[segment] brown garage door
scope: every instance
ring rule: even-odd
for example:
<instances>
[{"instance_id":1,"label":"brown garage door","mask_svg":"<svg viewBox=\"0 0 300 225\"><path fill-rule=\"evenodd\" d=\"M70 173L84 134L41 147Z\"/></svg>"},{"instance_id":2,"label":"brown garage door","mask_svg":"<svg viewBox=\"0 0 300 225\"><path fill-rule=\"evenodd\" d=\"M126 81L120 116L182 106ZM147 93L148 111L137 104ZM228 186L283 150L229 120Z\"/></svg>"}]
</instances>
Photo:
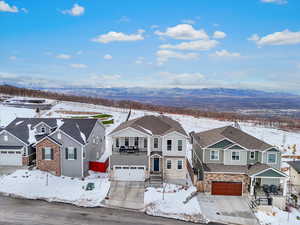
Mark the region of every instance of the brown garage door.
<instances>
[{"instance_id":1,"label":"brown garage door","mask_svg":"<svg viewBox=\"0 0 300 225\"><path fill-rule=\"evenodd\" d=\"M242 183L240 182L212 182L212 195L225 195L238 196L242 195Z\"/></svg>"}]
</instances>

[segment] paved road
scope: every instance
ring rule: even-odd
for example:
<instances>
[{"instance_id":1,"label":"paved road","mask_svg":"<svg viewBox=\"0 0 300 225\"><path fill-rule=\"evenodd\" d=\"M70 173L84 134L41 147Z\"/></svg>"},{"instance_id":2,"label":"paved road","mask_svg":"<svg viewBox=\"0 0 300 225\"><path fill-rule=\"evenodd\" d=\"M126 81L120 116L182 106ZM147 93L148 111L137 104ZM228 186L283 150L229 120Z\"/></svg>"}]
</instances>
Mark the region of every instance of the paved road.
<instances>
[{"instance_id":1,"label":"paved road","mask_svg":"<svg viewBox=\"0 0 300 225\"><path fill-rule=\"evenodd\" d=\"M0 196L0 225L175 225L192 224L185 222L157 217L146 216L144 213L120 210L104 208L81 208L66 204L50 203L42 201L32 200L16 199Z\"/></svg>"}]
</instances>

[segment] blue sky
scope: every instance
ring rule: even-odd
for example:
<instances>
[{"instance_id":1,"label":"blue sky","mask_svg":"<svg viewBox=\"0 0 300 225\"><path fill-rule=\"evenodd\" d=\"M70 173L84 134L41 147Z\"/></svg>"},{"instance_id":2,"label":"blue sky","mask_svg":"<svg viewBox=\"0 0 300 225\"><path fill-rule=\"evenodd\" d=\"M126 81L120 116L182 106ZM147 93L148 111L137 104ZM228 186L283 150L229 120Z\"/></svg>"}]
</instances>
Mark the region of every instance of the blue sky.
<instances>
[{"instance_id":1,"label":"blue sky","mask_svg":"<svg viewBox=\"0 0 300 225\"><path fill-rule=\"evenodd\" d=\"M121 0L117 1L81 0L76 1L65 0L38 1L34 0L0 0L0 75L1 83L10 83L24 86L59 87L161 87L200 88L209 87L243 88L300 93L300 2L296 0L189 0L184 1L170 0L159 1Z\"/></svg>"}]
</instances>

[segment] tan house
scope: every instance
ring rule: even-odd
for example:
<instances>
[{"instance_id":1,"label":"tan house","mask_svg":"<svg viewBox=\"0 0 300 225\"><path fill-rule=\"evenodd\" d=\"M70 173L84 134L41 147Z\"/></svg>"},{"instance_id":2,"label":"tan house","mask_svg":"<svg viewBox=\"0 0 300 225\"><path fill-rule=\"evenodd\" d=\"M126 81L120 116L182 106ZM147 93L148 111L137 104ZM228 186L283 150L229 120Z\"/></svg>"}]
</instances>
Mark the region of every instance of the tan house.
<instances>
[{"instance_id":1,"label":"tan house","mask_svg":"<svg viewBox=\"0 0 300 225\"><path fill-rule=\"evenodd\" d=\"M294 187L295 185L296 190L300 191L300 160L296 160L298 161L294 161L286 162L289 164L290 168L289 170L290 182Z\"/></svg>"}]
</instances>

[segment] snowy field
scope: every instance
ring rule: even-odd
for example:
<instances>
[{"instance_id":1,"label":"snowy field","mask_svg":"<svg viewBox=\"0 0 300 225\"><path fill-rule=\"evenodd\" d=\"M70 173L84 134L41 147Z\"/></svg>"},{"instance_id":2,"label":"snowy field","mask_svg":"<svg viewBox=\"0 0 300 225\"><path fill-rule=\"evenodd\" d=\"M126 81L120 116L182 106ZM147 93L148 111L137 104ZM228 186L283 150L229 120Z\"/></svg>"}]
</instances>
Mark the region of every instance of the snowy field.
<instances>
[{"instance_id":1,"label":"snowy field","mask_svg":"<svg viewBox=\"0 0 300 225\"><path fill-rule=\"evenodd\" d=\"M279 209L274 207L272 211L273 212L266 212L260 211L256 213L257 218L258 217L261 224L262 225L300 225L300 213L298 210L294 209L292 209L290 213L283 211L279 210Z\"/></svg>"},{"instance_id":2,"label":"snowy field","mask_svg":"<svg viewBox=\"0 0 300 225\"><path fill-rule=\"evenodd\" d=\"M144 200L147 215L162 216L177 219L194 222L202 222L201 210L196 197L193 198L184 205L184 202L192 193L196 191L196 187L190 187L187 189L185 189L181 186L170 184L165 184L165 190L163 194L163 188L154 188L150 187L146 189Z\"/></svg>"},{"instance_id":3,"label":"snowy field","mask_svg":"<svg viewBox=\"0 0 300 225\"><path fill-rule=\"evenodd\" d=\"M101 202L107 195L110 185L107 174L97 173L92 173L83 181L77 178L62 177L55 176L45 172L37 170L30 171L25 169L23 170L19 170L9 175L0 177L0 191L6 195L14 195L17 197L22 197L30 199L42 199L51 202L63 202L85 207L91 207L102 206ZM86 191L85 189L88 183L94 183L95 187L92 191Z\"/></svg>"}]
</instances>

